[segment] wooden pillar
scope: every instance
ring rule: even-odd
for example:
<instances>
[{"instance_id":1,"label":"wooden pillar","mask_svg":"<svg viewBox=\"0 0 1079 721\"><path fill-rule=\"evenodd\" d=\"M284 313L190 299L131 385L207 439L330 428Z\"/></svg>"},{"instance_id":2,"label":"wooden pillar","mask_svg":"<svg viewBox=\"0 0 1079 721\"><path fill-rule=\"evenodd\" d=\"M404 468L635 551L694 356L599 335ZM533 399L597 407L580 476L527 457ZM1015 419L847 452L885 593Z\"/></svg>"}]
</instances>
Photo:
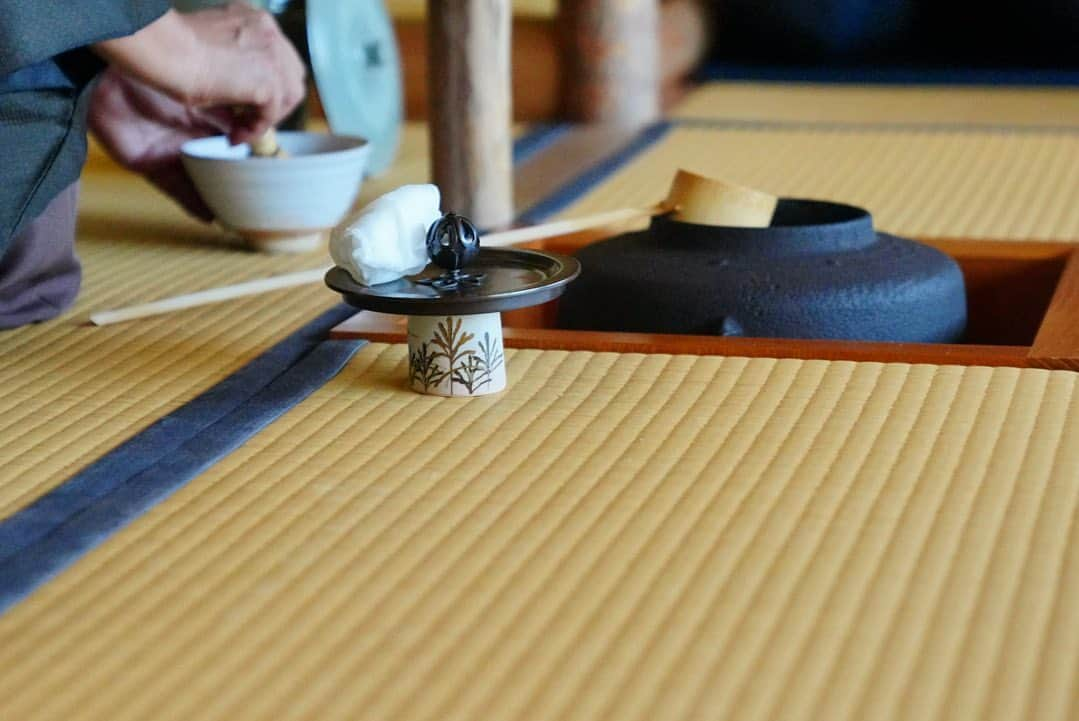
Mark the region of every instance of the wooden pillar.
<instances>
[{"instance_id":1,"label":"wooden pillar","mask_svg":"<svg viewBox=\"0 0 1079 721\"><path fill-rule=\"evenodd\" d=\"M581 121L607 123L626 126L640 125L658 119L660 109L659 0L560 0L560 20L567 59L563 79L567 113L570 118Z\"/></svg>"},{"instance_id":2,"label":"wooden pillar","mask_svg":"<svg viewBox=\"0 0 1079 721\"><path fill-rule=\"evenodd\" d=\"M429 116L433 181L442 189L444 210L465 214L481 227L490 228L506 225L514 219L513 198L511 76L510 64L512 9L510 0L428 0L428 80L430 84L430 103Z\"/></svg>"}]
</instances>

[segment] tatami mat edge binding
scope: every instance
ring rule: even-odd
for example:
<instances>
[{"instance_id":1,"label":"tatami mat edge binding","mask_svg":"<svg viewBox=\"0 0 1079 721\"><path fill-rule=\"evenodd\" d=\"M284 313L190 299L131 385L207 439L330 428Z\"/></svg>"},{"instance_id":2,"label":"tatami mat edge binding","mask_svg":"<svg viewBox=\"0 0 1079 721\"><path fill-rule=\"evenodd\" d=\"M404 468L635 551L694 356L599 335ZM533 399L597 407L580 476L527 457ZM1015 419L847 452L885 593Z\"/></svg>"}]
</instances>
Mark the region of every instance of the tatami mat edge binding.
<instances>
[{"instance_id":1,"label":"tatami mat edge binding","mask_svg":"<svg viewBox=\"0 0 1079 721\"><path fill-rule=\"evenodd\" d=\"M546 150L554 143L572 129L572 125L565 123L547 123L531 126L528 132L516 140L513 147L513 158L515 166L526 162Z\"/></svg>"},{"instance_id":2,"label":"tatami mat edge binding","mask_svg":"<svg viewBox=\"0 0 1079 721\"><path fill-rule=\"evenodd\" d=\"M643 152L650 148L667 134L673 126L673 122L666 121L653 124L645 128L623 146L598 162L582 169L575 178L553 193L537 202L519 216L519 222L523 224L532 224L542 222L557 214L599 185Z\"/></svg>"},{"instance_id":3,"label":"tatami mat edge binding","mask_svg":"<svg viewBox=\"0 0 1079 721\"><path fill-rule=\"evenodd\" d=\"M709 63L702 67L696 75L697 80L709 82L769 84L786 86L804 84L914 86L922 88L937 86L971 86L996 89L1038 87L1079 87L1079 70L1071 70L1048 68L964 68L868 66L852 67L767 66L730 63Z\"/></svg>"},{"instance_id":4,"label":"tatami mat edge binding","mask_svg":"<svg viewBox=\"0 0 1079 721\"><path fill-rule=\"evenodd\" d=\"M0 613L86 552L242 443L296 402L331 377L358 347L355 343L328 342L319 344L328 329L355 312L339 305L195 399L163 417L6 518L0 518ZM562 124L535 126L514 142L514 161L521 164L548 147L568 130Z\"/></svg>"},{"instance_id":5,"label":"tatami mat edge binding","mask_svg":"<svg viewBox=\"0 0 1079 721\"><path fill-rule=\"evenodd\" d=\"M986 127L1025 128L1079 127L1079 89L1068 88L952 86L948 87L859 85L828 85L805 83L712 82L695 87L675 107L672 114L679 119L695 118L763 123L782 121L792 123L824 123L829 122L882 127L909 124L959 127L973 130Z\"/></svg>"},{"instance_id":6,"label":"tatami mat edge binding","mask_svg":"<svg viewBox=\"0 0 1079 721\"><path fill-rule=\"evenodd\" d=\"M823 88L722 84L698 87L678 108L673 119L645 128L598 162L589 161L552 193L537 199L521 220L536 223L557 214L576 215L627 207L644 207L661 199L676 169L685 168L792 197L822 198L861 205L874 213L879 228L904 235L986 239L1079 241L1079 206L1072 202L1073 189L1079 185L1079 92L1020 89ZM542 169L548 173L563 169L549 162ZM586 133L583 128L570 129L559 135ZM549 153L559 154L558 138ZM716 103L730 94L730 103Z\"/></svg>"},{"instance_id":7,"label":"tatami mat edge binding","mask_svg":"<svg viewBox=\"0 0 1079 721\"><path fill-rule=\"evenodd\" d=\"M324 314L219 384L147 428L36 501L0 523L0 614L103 540L240 445L339 372L364 341L324 340L329 329L352 313L342 305Z\"/></svg>"},{"instance_id":8,"label":"tatami mat edge binding","mask_svg":"<svg viewBox=\"0 0 1079 721\"><path fill-rule=\"evenodd\" d=\"M835 120L798 120L719 118L684 116L670 122L680 127L721 130L743 130L774 131L797 130L863 132L921 132L934 131L949 133L1044 134L1079 134L1079 125L1049 124L1039 126L989 123L973 124L960 122L904 121L889 122L881 121L864 122Z\"/></svg>"},{"instance_id":9,"label":"tatami mat edge binding","mask_svg":"<svg viewBox=\"0 0 1079 721\"><path fill-rule=\"evenodd\" d=\"M721 123L673 121L672 126L649 143L640 143L632 157L620 159L619 167L600 183L590 184L574 202L567 192L557 203L567 217L627 207L646 207L663 199L673 174L681 168L763 189L781 196L826 199L861 206L872 212L878 229L906 236L1012 240L1079 241L1079 205L1074 202L1079 180L1079 133L1071 129L1026 131L923 129L832 128L807 126L761 127Z\"/></svg>"},{"instance_id":10,"label":"tatami mat edge binding","mask_svg":"<svg viewBox=\"0 0 1079 721\"><path fill-rule=\"evenodd\" d=\"M339 302L339 298L320 284L244 298L104 328L95 328L86 321L90 312L127 306L243 281L326 265L325 250L293 257L249 252L219 229L188 218L167 196L109 161L98 150L84 169L76 245L83 267L83 286L75 307L57 320L0 333L0 518L9 517L147 427L221 381ZM410 123L403 130L399 160L388 174L365 180L358 202L362 203L395 186L427 180L427 129Z\"/></svg>"}]
</instances>

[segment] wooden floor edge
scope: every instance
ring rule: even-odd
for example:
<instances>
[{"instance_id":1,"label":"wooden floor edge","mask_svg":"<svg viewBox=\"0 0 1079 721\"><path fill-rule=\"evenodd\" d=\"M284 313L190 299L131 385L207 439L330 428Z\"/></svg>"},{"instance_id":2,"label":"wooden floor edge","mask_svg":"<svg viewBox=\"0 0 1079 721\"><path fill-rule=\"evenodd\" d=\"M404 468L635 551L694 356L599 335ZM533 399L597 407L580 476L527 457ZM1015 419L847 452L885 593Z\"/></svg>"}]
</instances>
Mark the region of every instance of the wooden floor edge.
<instances>
[{"instance_id":1,"label":"wooden floor edge","mask_svg":"<svg viewBox=\"0 0 1079 721\"><path fill-rule=\"evenodd\" d=\"M728 337L609 332L505 327L503 331L505 347L524 349L655 354L782 358L816 360L1001 367L1029 367L1028 348L1023 346L899 343ZM381 320L387 316L365 324L356 316L331 330L332 339L360 339L385 343L404 343L408 339L401 319Z\"/></svg>"},{"instance_id":2,"label":"wooden floor edge","mask_svg":"<svg viewBox=\"0 0 1079 721\"><path fill-rule=\"evenodd\" d=\"M1079 370L1079 252L1072 252L1066 263L1029 353L1030 362L1037 366L1075 370Z\"/></svg>"},{"instance_id":3,"label":"wooden floor edge","mask_svg":"<svg viewBox=\"0 0 1079 721\"><path fill-rule=\"evenodd\" d=\"M828 340L747 338L640 333L577 331L540 327L503 327L506 347L552 350L665 354L711 355L946 365L1034 368L1079 371L1079 255L1076 244L1050 241L998 241L952 238L927 238L921 240L957 258L1014 259L1024 261L1066 261L1066 269L1056 289L1033 346L872 342ZM403 318L368 313L355 316L331 330L331 338L348 339L360 338L378 342L401 343L407 340ZM567 253L597 240L602 233L591 232L554 239L535 245L543 249Z\"/></svg>"}]
</instances>

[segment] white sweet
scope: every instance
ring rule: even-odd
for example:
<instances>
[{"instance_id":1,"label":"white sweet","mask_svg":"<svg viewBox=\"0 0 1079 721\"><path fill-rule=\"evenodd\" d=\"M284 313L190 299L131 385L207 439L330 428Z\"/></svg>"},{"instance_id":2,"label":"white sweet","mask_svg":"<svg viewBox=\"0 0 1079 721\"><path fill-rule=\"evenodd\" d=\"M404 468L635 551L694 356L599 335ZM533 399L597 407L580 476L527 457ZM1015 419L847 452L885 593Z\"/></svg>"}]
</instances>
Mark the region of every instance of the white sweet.
<instances>
[{"instance_id":1,"label":"white sweet","mask_svg":"<svg viewBox=\"0 0 1079 721\"><path fill-rule=\"evenodd\" d=\"M380 197L339 225L331 234L330 253L336 265L346 269L357 282L369 286L388 282L421 271L428 263L425 240L428 228L441 217L439 189L434 184L402 186Z\"/></svg>"}]
</instances>

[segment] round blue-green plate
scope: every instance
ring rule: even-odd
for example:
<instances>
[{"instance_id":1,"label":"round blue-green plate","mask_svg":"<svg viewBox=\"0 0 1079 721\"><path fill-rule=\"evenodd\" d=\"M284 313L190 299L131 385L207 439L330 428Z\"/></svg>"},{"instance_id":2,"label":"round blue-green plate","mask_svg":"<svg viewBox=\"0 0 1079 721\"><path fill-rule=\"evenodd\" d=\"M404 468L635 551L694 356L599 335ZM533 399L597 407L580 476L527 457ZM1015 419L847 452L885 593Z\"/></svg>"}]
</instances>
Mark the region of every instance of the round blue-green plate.
<instances>
[{"instance_id":1,"label":"round blue-green plate","mask_svg":"<svg viewBox=\"0 0 1079 721\"><path fill-rule=\"evenodd\" d=\"M361 136L373 145L366 173L375 175L392 165L398 149L403 112L401 64L393 26L382 0L307 0L307 30L314 77L331 130L337 134Z\"/></svg>"}]
</instances>

